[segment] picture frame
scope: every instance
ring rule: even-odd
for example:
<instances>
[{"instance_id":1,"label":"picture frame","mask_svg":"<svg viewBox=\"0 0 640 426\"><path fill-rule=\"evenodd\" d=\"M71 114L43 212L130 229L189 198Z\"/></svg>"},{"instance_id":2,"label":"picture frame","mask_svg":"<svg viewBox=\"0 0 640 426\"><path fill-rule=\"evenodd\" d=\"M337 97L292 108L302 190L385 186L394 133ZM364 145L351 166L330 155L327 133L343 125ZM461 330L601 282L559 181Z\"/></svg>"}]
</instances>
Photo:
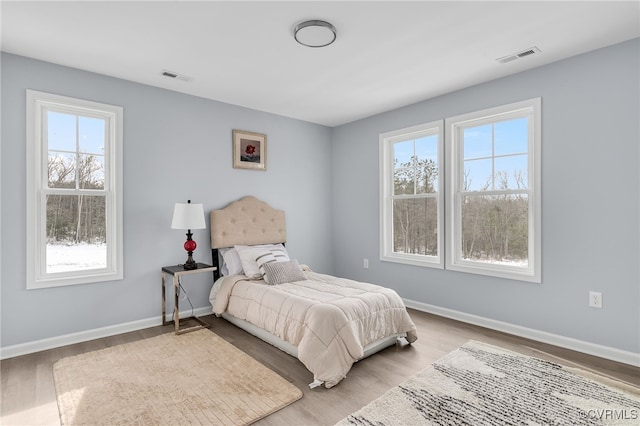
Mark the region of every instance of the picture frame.
<instances>
[{"instance_id":1,"label":"picture frame","mask_svg":"<svg viewBox=\"0 0 640 426\"><path fill-rule=\"evenodd\" d=\"M267 138L266 134L233 129L233 167L236 168L258 170L266 171Z\"/></svg>"}]
</instances>

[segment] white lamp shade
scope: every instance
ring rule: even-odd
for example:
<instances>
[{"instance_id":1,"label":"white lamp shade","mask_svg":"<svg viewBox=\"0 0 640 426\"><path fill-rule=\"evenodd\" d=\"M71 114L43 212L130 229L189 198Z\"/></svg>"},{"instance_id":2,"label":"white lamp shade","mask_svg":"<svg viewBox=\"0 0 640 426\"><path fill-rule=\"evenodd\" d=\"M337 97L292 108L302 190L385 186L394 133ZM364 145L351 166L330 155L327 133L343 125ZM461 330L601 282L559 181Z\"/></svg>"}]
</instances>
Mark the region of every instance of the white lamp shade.
<instances>
[{"instance_id":1,"label":"white lamp shade","mask_svg":"<svg viewBox=\"0 0 640 426\"><path fill-rule=\"evenodd\" d=\"M171 227L173 229L202 229L206 228L204 215L203 204L177 203L175 205Z\"/></svg>"}]
</instances>

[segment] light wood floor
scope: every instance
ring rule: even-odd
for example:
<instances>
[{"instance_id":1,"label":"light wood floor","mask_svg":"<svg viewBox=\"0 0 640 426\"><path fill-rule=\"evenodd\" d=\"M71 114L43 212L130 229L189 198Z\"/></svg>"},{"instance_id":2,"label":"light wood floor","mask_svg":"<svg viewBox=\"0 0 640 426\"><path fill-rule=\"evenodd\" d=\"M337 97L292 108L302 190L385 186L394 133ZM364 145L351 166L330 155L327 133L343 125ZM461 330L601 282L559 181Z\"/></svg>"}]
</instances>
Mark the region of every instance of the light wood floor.
<instances>
[{"instance_id":1,"label":"light wood floor","mask_svg":"<svg viewBox=\"0 0 640 426\"><path fill-rule=\"evenodd\" d=\"M203 317L211 326L211 330L275 371L303 390L304 398L256 423L260 425L331 425L428 366L433 362L471 339L484 342L569 366L590 370L640 387L640 369L630 366L447 319L410 309L411 316L417 326L419 339L412 346L392 347L354 365L347 378L332 389L309 389L308 385L314 378L298 360L239 329L224 320L211 316ZM172 331L170 326L152 328L8 359L1 362L1 388L0 425L59 425L59 420L51 366L60 358L153 336Z\"/></svg>"}]
</instances>

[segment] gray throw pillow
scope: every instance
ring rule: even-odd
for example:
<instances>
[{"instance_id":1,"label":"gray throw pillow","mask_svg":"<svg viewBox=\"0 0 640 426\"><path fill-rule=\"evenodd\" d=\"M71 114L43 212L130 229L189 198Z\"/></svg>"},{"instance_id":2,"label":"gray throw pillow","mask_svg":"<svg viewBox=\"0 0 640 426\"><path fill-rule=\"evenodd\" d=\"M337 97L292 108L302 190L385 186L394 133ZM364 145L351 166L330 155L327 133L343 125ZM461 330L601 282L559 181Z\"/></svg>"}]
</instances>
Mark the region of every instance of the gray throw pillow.
<instances>
[{"instance_id":1,"label":"gray throw pillow","mask_svg":"<svg viewBox=\"0 0 640 426\"><path fill-rule=\"evenodd\" d=\"M282 262L273 262L262 265L265 270L264 279L267 284L274 285L291 282L306 280L306 278L296 259L291 259L293 260Z\"/></svg>"}]
</instances>

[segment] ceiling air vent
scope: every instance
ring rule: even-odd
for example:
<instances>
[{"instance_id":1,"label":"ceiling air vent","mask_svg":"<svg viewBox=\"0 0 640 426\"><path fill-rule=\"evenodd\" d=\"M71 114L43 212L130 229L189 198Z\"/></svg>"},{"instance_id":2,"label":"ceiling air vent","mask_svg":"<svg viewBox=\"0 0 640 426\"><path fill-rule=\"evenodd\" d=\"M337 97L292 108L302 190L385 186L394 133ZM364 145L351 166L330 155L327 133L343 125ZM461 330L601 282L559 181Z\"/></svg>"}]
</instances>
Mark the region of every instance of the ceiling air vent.
<instances>
[{"instance_id":1,"label":"ceiling air vent","mask_svg":"<svg viewBox=\"0 0 640 426\"><path fill-rule=\"evenodd\" d=\"M169 78L183 81L188 82L192 81L192 78L175 72L164 69L161 75Z\"/></svg>"},{"instance_id":2,"label":"ceiling air vent","mask_svg":"<svg viewBox=\"0 0 640 426\"><path fill-rule=\"evenodd\" d=\"M496 59L499 63L507 63L524 57L532 55L536 53L541 53L540 49L534 46L528 49L512 54Z\"/></svg>"}]
</instances>

